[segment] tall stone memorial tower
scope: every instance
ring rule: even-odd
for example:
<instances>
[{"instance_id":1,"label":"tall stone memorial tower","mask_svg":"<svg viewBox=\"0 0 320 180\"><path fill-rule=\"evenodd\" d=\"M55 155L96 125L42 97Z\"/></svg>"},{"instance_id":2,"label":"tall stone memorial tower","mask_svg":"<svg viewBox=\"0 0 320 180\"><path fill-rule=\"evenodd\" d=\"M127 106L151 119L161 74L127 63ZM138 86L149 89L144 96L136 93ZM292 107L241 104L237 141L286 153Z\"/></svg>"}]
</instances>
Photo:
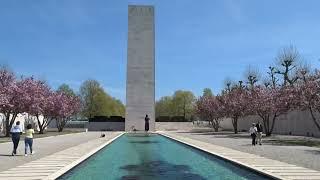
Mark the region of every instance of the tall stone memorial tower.
<instances>
[{"instance_id":1,"label":"tall stone memorial tower","mask_svg":"<svg viewBox=\"0 0 320 180\"><path fill-rule=\"evenodd\" d=\"M149 124L150 131L155 131L155 42L154 19L154 6L143 6L129 5L128 10L128 37L127 60L127 73L126 96L126 106L125 129L127 132L134 128L138 130L144 130L144 118L147 113L150 119Z\"/></svg>"}]
</instances>

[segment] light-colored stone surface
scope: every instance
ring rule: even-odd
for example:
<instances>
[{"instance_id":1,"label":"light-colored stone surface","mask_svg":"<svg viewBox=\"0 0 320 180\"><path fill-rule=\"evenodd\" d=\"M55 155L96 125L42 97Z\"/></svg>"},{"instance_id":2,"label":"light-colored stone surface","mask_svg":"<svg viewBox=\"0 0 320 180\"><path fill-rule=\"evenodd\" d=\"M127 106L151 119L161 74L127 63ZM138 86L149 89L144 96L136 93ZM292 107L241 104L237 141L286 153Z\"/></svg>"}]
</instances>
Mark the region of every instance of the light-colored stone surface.
<instances>
[{"instance_id":1,"label":"light-colored stone surface","mask_svg":"<svg viewBox=\"0 0 320 180\"><path fill-rule=\"evenodd\" d=\"M128 8L128 39L127 62L127 74L126 97L126 120L125 127L126 131L131 130L132 125L138 130L144 130L144 118L147 113L150 118L150 132L155 130L155 80L155 63L154 18L154 10L153 6L138 6L130 5Z\"/></svg>"},{"instance_id":2,"label":"light-colored stone surface","mask_svg":"<svg viewBox=\"0 0 320 180\"><path fill-rule=\"evenodd\" d=\"M25 164L0 172L0 180L15 179L34 179L32 180L39 179L55 179L63 174L81 162L86 159L123 134L123 132L109 132L105 138L97 138L81 144L61 151Z\"/></svg>"},{"instance_id":3,"label":"light-colored stone surface","mask_svg":"<svg viewBox=\"0 0 320 180\"><path fill-rule=\"evenodd\" d=\"M272 142L279 140L287 140L292 141L296 140L307 141L306 137L292 136L275 135L271 137L262 137L262 146L258 146L252 147L251 142L250 136L246 133L240 133L236 135L231 132L220 132L216 133L212 132L174 132L180 135L197 140L229 148L246 153L253 154L265 157L290 164L292 164L315 170L320 171L320 148L315 147L287 145L275 143ZM320 139L312 138L312 141L316 141Z\"/></svg>"},{"instance_id":4,"label":"light-colored stone surface","mask_svg":"<svg viewBox=\"0 0 320 180\"><path fill-rule=\"evenodd\" d=\"M242 165L260 172L264 174L272 176L279 179L320 179L320 172L302 167L270 159L260 156L246 153L232 149L193 139L186 137L181 134L170 132L158 132L166 136L181 142L200 149L207 152L211 153L215 155L229 160L235 163Z\"/></svg>"},{"instance_id":5,"label":"light-colored stone surface","mask_svg":"<svg viewBox=\"0 0 320 180\"><path fill-rule=\"evenodd\" d=\"M88 142L95 139L99 139L101 132L90 132L86 133L76 133L63 135L40 138L34 139L33 147L35 154L31 156L24 157L24 142L22 138L19 143L18 152L18 156L11 157L12 147L13 147L12 142L4 143L0 143L0 172L20 165L33 161L52 154L78 145L84 143ZM110 132L104 132L108 137ZM58 157L55 157L54 160L58 159Z\"/></svg>"},{"instance_id":6,"label":"light-colored stone surface","mask_svg":"<svg viewBox=\"0 0 320 180\"><path fill-rule=\"evenodd\" d=\"M159 131L170 131L175 130L173 131L182 130L191 130L197 128L192 122L156 122L156 130Z\"/></svg>"},{"instance_id":7,"label":"light-colored stone surface","mask_svg":"<svg viewBox=\"0 0 320 180\"><path fill-rule=\"evenodd\" d=\"M125 122L89 122L88 125L88 130L91 131L124 131L125 129Z\"/></svg>"}]
</instances>

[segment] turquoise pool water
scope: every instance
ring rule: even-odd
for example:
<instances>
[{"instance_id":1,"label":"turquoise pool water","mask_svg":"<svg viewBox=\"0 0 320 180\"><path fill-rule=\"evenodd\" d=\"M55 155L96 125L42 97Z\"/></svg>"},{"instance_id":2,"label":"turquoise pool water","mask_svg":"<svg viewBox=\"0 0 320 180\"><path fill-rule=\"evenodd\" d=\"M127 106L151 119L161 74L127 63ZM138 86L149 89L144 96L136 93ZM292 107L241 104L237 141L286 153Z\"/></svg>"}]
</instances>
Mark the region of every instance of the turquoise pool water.
<instances>
[{"instance_id":1,"label":"turquoise pool water","mask_svg":"<svg viewBox=\"0 0 320 180\"><path fill-rule=\"evenodd\" d=\"M85 161L58 179L79 180L96 180L100 179L113 180L200 180L222 179L235 180L240 179L243 180L247 179L258 180L271 179L270 177L266 177L257 173L216 157L212 155L162 136L154 134L147 135L141 134L125 134Z\"/></svg>"}]
</instances>

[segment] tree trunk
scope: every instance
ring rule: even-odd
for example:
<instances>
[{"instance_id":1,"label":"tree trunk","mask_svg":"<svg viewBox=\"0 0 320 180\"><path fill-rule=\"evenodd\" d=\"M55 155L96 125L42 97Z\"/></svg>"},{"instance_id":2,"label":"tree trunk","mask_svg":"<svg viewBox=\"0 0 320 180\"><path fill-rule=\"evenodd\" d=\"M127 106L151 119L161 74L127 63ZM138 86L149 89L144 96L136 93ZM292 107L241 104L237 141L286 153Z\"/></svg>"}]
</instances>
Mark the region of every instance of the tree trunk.
<instances>
[{"instance_id":1,"label":"tree trunk","mask_svg":"<svg viewBox=\"0 0 320 180\"><path fill-rule=\"evenodd\" d=\"M44 130L42 129L40 129L39 132L39 134L44 134Z\"/></svg>"},{"instance_id":2,"label":"tree trunk","mask_svg":"<svg viewBox=\"0 0 320 180\"><path fill-rule=\"evenodd\" d=\"M63 125L59 125L58 130L58 132L62 132L64 127Z\"/></svg>"},{"instance_id":3,"label":"tree trunk","mask_svg":"<svg viewBox=\"0 0 320 180\"><path fill-rule=\"evenodd\" d=\"M274 128L275 121L277 117L277 113L275 113L273 117L271 127L268 134L265 136L271 136L272 133Z\"/></svg>"},{"instance_id":4,"label":"tree trunk","mask_svg":"<svg viewBox=\"0 0 320 180\"><path fill-rule=\"evenodd\" d=\"M270 136L271 135L270 130L270 115L266 115L265 120L265 130L266 136Z\"/></svg>"},{"instance_id":5,"label":"tree trunk","mask_svg":"<svg viewBox=\"0 0 320 180\"><path fill-rule=\"evenodd\" d=\"M233 127L234 129L234 133L237 134L238 132L237 123L238 125L237 121L238 123L238 117L233 117L232 120Z\"/></svg>"},{"instance_id":6,"label":"tree trunk","mask_svg":"<svg viewBox=\"0 0 320 180\"><path fill-rule=\"evenodd\" d=\"M266 134L267 138L269 136L271 136L271 132L267 132Z\"/></svg>"},{"instance_id":7,"label":"tree trunk","mask_svg":"<svg viewBox=\"0 0 320 180\"><path fill-rule=\"evenodd\" d=\"M10 131L12 127L12 126L14 123L17 116L17 113L13 113L11 119L10 118L10 112L8 112L7 114L6 112L5 122L6 120L5 124L5 128L6 128L5 132L5 136L8 137L10 136Z\"/></svg>"},{"instance_id":8,"label":"tree trunk","mask_svg":"<svg viewBox=\"0 0 320 180\"><path fill-rule=\"evenodd\" d=\"M58 132L61 132L63 128L61 128L61 124L59 123L61 123L57 118L56 121L56 126L58 130Z\"/></svg>"},{"instance_id":9,"label":"tree trunk","mask_svg":"<svg viewBox=\"0 0 320 180\"><path fill-rule=\"evenodd\" d=\"M5 136L8 137L10 136L10 131L11 129L10 124L9 120L10 122L10 113L9 113L5 115Z\"/></svg>"},{"instance_id":10,"label":"tree trunk","mask_svg":"<svg viewBox=\"0 0 320 180\"><path fill-rule=\"evenodd\" d=\"M266 119L262 118L263 122L264 130L266 134L267 130L265 129L267 129L266 125L265 120Z\"/></svg>"},{"instance_id":11,"label":"tree trunk","mask_svg":"<svg viewBox=\"0 0 320 180\"><path fill-rule=\"evenodd\" d=\"M215 126L214 128L215 132L218 132L219 130L219 126Z\"/></svg>"},{"instance_id":12,"label":"tree trunk","mask_svg":"<svg viewBox=\"0 0 320 180\"><path fill-rule=\"evenodd\" d=\"M311 107L309 105L309 110L312 118L318 130L320 131L320 125L315 116Z\"/></svg>"},{"instance_id":13,"label":"tree trunk","mask_svg":"<svg viewBox=\"0 0 320 180\"><path fill-rule=\"evenodd\" d=\"M59 119L61 120L57 119L56 118L56 123L58 130L58 132L62 132L66 124L67 120L68 119Z\"/></svg>"},{"instance_id":14,"label":"tree trunk","mask_svg":"<svg viewBox=\"0 0 320 180\"><path fill-rule=\"evenodd\" d=\"M277 114L276 112L273 116L271 124L271 128L270 125L270 115L266 115L263 119L263 120L265 131L266 136L271 136L272 133L274 128L275 122L276 119L278 115Z\"/></svg>"},{"instance_id":15,"label":"tree trunk","mask_svg":"<svg viewBox=\"0 0 320 180\"><path fill-rule=\"evenodd\" d=\"M40 121L38 116L36 116L37 118L38 123L39 127L39 134L44 134L45 130L45 128L47 128L49 124L50 124L53 119L52 117L48 117L44 116L43 119L42 124Z\"/></svg>"},{"instance_id":16,"label":"tree trunk","mask_svg":"<svg viewBox=\"0 0 320 180\"><path fill-rule=\"evenodd\" d=\"M43 127L45 119L46 118L43 118L43 122L41 123L39 119L39 117L40 116L36 115L37 120L39 129L39 134L44 134L44 125Z\"/></svg>"},{"instance_id":17,"label":"tree trunk","mask_svg":"<svg viewBox=\"0 0 320 180\"><path fill-rule=\"evenodd\" d=\"M217 118L213 120L214 124L214 128L215 132L218 132L219 131L220 123L219 118L218 120Z\"/></svg>"},{"instance_id":18,"label":"tree trunk","mask_svg":"<svg viewBox=\"0 0 320 180\"><path fill-rule=\"evenodd\" d=\"M266 136L270 136L271 134L269 130L269 115L261 114L259 114L259 115L263 122L264 129Z\"/></svg>"},{"instance_id":19,"label":"tree trunk","mask_svg":"<svg viewBox=\"0 0 320 180\"><path fill-rule=\"evenodd\" d=\"M209 125L210 123L215 132L218 132L219 125L216 120L209 120Z\"/></svg>"}]
</instances>

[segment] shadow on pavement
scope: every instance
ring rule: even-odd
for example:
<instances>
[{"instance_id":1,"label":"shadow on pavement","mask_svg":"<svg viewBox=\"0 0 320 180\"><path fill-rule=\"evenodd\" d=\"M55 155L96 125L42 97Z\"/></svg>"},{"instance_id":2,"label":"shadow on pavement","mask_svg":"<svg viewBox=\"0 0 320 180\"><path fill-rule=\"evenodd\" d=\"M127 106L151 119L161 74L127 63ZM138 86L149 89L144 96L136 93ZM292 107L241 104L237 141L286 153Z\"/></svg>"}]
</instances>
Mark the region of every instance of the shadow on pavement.
<instances>
[{"instance_id":1,"label":"shadow on pavement","mask_svg":"<svg viewBox=\"0 0 320 180\"><path fill-rule=\"evenodd\" d=\"M242 138L246 139L251 137L246 133L239 134L235 134L232 132L176 132L182 134L199 135L210 135L215 137L213 138L231 138L238 139Z\"/></svg>"},{"instance_id":2,"label":"shadow on pavement","mask_svg":"<svg viewBox=\"0 0 320 180\"><path fill-rule=\"evenodd\" d=\"M320 155L320 150L305 150L305 151L316 155Z\"/></svg>"},{"instance_id":3,"label":"shadow on pavement","mask_svg":"<svg viewBox=\"0 0 320 180\"><path fill-rule=\"evenodd\" d=\"M7 157L5 156L9 157L8 156L12 157L10 156L14 157L10 154L0 154L0 156L2 156ZM23 155L14 155L17 156L25 156Z\"/></svg>"}]
</instances>

